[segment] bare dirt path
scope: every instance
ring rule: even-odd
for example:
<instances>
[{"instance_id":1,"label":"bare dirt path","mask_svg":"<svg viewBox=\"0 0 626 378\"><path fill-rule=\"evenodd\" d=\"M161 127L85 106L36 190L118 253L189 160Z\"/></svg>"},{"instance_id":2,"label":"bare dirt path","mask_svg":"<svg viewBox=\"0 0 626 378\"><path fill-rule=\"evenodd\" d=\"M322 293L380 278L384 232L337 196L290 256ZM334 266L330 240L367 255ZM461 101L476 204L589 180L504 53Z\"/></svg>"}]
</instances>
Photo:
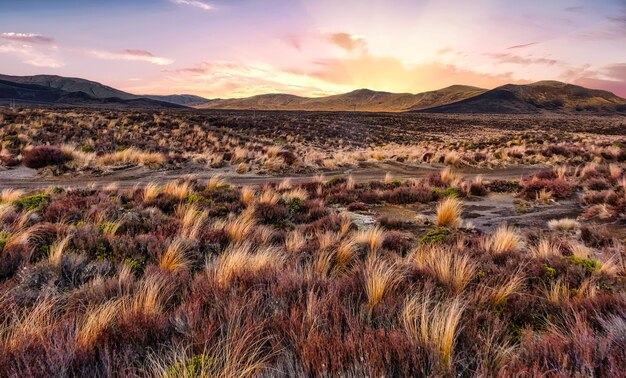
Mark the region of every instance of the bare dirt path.
<instances>
[{"instance_id":1,"label":"bare dirt path","mask_svg":"<svg viewBox=\"0 0 626 378\"><path fill-rule=\"evenodd\" d=\"M156 170L140 167L131 168L112 172L108 174L96 176L89 175L75 176L42 177L34 170L21 166L11 169L0 170L0 189L8 188L23 189L37 189L51 186L66 187L78 187L91 185L102 186L114 183L121 187L143 186L151 182L162 183L178 179L192 174L199 179L207 179L213 175L219 174L226 178L228 182L234 185L262 185L266 183L279 182L289 177L294 183L310 181L315 178L317 174L282 176L272 176L250 173L241 175L236 173L231 167L222 169L209 169L204 166L190 166L179 169ZM381 180L388 171L395 178L402 179L427 177L431 173L440 171L443 166L417 165L412 165L394 162L369 163L357 168L341 169L322 173L327 178L352 175L357 182ZM470 177L481 175L487 180L500 179L518 179L522 176L542 168L538 166L517 166L504 168L461 168L457 170L462 176Z\"/></svg>"}]
</instances>

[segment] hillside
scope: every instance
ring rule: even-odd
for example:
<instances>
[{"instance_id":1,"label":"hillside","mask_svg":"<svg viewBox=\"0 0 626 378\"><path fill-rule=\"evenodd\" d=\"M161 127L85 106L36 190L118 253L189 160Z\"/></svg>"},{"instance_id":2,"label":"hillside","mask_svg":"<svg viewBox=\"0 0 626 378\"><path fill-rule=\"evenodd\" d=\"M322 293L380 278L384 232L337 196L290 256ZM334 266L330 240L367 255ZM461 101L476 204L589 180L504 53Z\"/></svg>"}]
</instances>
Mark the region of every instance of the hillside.
<instances>
[{"instance_id":1,"label":"hillside","mask_svg":"<svg viewBox=\"0 0 626 378\"><path fill-rule=\"evenodd\" d=\"M626 100L606 91L589 89L580 86L554 81L542 81L525 85L517 85L509 84L501 86L474 97L466 99L450 104L419 110L423 112L444 113L482 113L505 114L530 114L548 112L578 112L603 113L626 112Z\"/></svg>"},{"instance_id":2,"label":"hillside","mask_svg":"<svg viewBox=\"0 0 626 378\"><path fill-rule=\"evenodd\" d=\"M116 97L94 97L93 95L80 91L68 91L46 86L33 84L8 81L0 79L0 101L4 103L8 102L12 100L20 104L46 105L44 104L55 105L90 106L106 106L136 108L178 108L182 106L166 102L158 101L151 99L137 97L124 99Z\"/></svg>"},{"instance_id":3,"label":"hillside","mask_svg":"<svg viewBox=\"0 0 626 378\"><path fill-rule=\"evenodd\" d=\"M23 84L31 84L61 90L67 92L82 92L87 94L94 98L109 98L113 97L123 99L136 99L141 97L96 82L79 78L65 77L53 75L16 76L4 75L0 75L0 80Z\"/></svg>"},{"instance_id":4,"label":"hillside","mask_svg":"<svg viewBox=\"0 0 626 378\"><path fill-rule=\"evenodd\" d=\"M426 108L445 104L469 98L485 92L486 90L476 87L456 85L439 90L431 91L417 94L384 92L365 89L356 90L348 93L317 98L303 97L285 94L269 94L237 99L224 99L216 100L197 107L204 109L246 109L269 110L294 110L317 111L358 111L381 112L399 112Z\"/></svg>"},{"instance_id":5,"label":"hillside","mask_svg":"<svg viewBox=\"0 0 626 378\"><path fill-rule=\"evenodd\" d=\"M185 94L177 94L173 95L141 95L141 97L147 98L155 100L167 102L180 105L189 106L197 106L205 104L213 100L211 100L200 96Z\"/></svg>"}]
</instances>

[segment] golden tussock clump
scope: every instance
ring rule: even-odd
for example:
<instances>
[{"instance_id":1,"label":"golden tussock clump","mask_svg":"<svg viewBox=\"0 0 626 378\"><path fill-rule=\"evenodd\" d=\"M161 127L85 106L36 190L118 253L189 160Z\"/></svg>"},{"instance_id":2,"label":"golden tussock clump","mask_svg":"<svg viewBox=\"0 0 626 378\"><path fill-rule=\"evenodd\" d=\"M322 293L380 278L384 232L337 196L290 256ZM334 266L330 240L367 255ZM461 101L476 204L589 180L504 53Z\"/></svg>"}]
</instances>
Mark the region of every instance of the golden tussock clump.
<instances>
[{"instance_id":1,"label":"golden tussock clump","mask_svg":"<svg viewBox=\"0 0 626 378\"><path fill-rule=\"evenodd\" d=\"M494 254L498 254L515 251L519 249L522 243L522 238L517 230L507 225L501 225L492 235L492 236L484 240L483 245L483 249Z\"/></svg>"},{"instance_id":2,"label":"golden tussock clump","mask_svg":"<svg viewBox=\"0 0 626 378\"><path fill-rule=\"evenodd\" d=\"M441 227L448 227L455 228L460 227L462 222L461 219L462 206L462 202L454 197L447 197L438 204L436 211L436 224Z\"/></svg>"},{"instance_id":3,"label":"golden tussock clump","mask_svg":"<svg viewBox=\"0 0 626 378\"><path fill-rule=\"evenodd\" d=\"M400 317L406 333L407 333L416 344L426 348L446 367L451 364L454 352L455 343L462 315L465 309L465 305L461 300L457 299L442 302L432 298L430 293L419 293L406 300Z\"/></svg>"},{"instance_id":4,"label":"golden tussock clump","mask_svg":"<svg viewBox=\"0 0 626 378\"><path fill-rule=\"evenodd\" d=\"M385 232L380 226L375 226L368 229L358 231L354 236L354 240L358 243L368 245L370 254L375 254L382 245L385 236Z\"/></svg>"}]
</instances>

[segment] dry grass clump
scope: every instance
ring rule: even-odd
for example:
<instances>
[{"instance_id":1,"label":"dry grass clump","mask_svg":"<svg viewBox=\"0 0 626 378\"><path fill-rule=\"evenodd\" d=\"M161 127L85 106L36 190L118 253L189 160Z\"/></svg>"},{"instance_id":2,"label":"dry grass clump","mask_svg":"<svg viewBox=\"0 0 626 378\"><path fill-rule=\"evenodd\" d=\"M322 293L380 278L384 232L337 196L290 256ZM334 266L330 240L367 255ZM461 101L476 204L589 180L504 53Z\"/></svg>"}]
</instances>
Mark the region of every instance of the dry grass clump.
<instances>
[{"instance_id":1,"label":"dry grass clump","mask_svg":"<svg viewBox=\"0 0 626 378\"><path fill-rule=\"evenodd\" d=\"M308 199L308 193L305 189L301 188L295 188L283 193L282 197L284 201L288 203L291 201L295 199L295 200L304 201Z\"/></svg>"},{"instance_id":2,"label":"dry grass clump","mask_svg":"<svg viewBox=\"0 0 626 378\"><path fill-rule=\"evenodd\" d=\"M477 265L469 256L456 253L449 247L433 246L427 246L414 249L408 256L408 260L413 263L419 268L428 271L437 278L437 280L451 287L455 293L459 293L463 291L474 277L477 269Z\"/></svg>"},{"instance_id":3,"label":"dry grass clump","mask_svg":"<svg viewBox=\"0 0 626 378\"><path fill-rule=\"evenodd\" d=\"M266 350L267 338L261 333L261 327L255 327L243 329L239 323L241 315L237 314L229 319L224 327L226 332L214 343L206 344L201 353L192 353L193 346L184 346L174 345L158 352L151 352L148 357L146 366L141 373L147 377L160 378L172 377L185 378L207 377L224 378L243 378L255 376L263 371L273 355Z\"/></svg>"},{"instance_id":4,"label":"dry grass clump","mask_svg":"<svg viewBox=\"0 0 626 378\"><path fill-rule=\"evenodd\" d=\"M226 185L227 183L226 179L223 176L219 175L212 175L209 179L206 186L207 190L215 190Z\"/></svg>"},{"instance_id":5,"label":"dry grass clump","mask_svg":"<svg viewBox=\"0 0 626 378\"><path fill-rule=\"evenodd\" d=\"M24 193L24 191L19 189L12 189L8 188L10 189L3 189L0 193L0 202L11 202L16 200L21 197Z\"/></svg>"},{"instance_id":6,"label":"dry grass clump","mask_svg":"<svg viewBox=\"0 0 626 378\"><path fill-rule=\"evenodd\" d=\"M441 227L449 227L453 228L460 227L462 223L461 217L462 209L462 202L456 198L452 197L447 197L440 202L437 207L436 212L436 224Z\"/></svg>"},{"instance_id":7,"label":"dry grass clump","mask_svg":"<svg viewBox=\"0 0 626 378\"><path fill-rule=\"evenodd\" d=\"M64 238L56 241L50 246L49 251L48 259L52 265L56 267L60 267L64 251L66 250L69 243L71 239L72 235L69 235Z\"/></svg>"},{"instance_id":8,"label":"dry grass clump","mask_svg":"<svg viewBox=\"0 0 626 378\"><path fill-rule=\"evenodd\" d=\"M560 231L564 232L569 231L576 231L580 229L580 224L577 220L569 218L564 218L560 219L554 219L550 220L547 224L549 229L555 231Z\"/></svg>"},{"instance_id":9,"label":"dry grass clump","mask_svg":"<svg viewBox=\"0 0 626 378\"><path fill-rule=\"evenodd\" d=\"M560 249L559 246L549 239L545 238L541 238L537 244L533 246L529 249L532 256L536 258L542 259L546 259L552 256L560 253Z\"/></svg>"},{"instance_id":10,"label":"dry grass clump","mask_svg":"<svg viewBox=\"0 0 626 378\"><path fill-rule=\"evenodd\" d=\"M517 251L520 247L522 243L522 237L519 232L519 231L507 225L502 225L488 238L483 241L483 249L494 254L498 254Z\"/></svg>"},{"instance_id":11,"label":"dry grass clump","mask_svg":"<svg viewBox=\"0 0 626 378\"><path fill-rule=\"evenodd\" d=\"M465 309L464 303L458 299L454 299L450 301L442 302L433 299L429 293L419 293L406 300L401 315L402 323L407 334L419 345L426 348L437 357L441 364L447 367L451 364L454 352L454 348L457 334L461 324L461 318Z\"/></svg>"},{"instance_id":12,"label":"dry grass clump","mask_svg":"<svg viewBox=\"0 0 626 378\"><path fill-rule=\"evenodd\" d=\"M440 179L443 183L450 184L460 179L460 176L448 166L440 171Z\"/></svg>"},{"instance_id":13,"label":"dry grass clump","mask_svg":"<svg viewBox=\"0 0 626 378\"><path fill-rule=\"evenodd\" d=\"M241 195L241 200L244 205L249 206L254 203L256 197L256 193L255 189L249 186L243 186L240 191Z\"/></svg>"},{"instance_id":14,"label":"dry grass clump","mask_svg":"<svg viewBox=\"0 0 626 378\"><path fill-rule=\"evenodd\" d=\"M240 242L245 240L251 233L256 225L256 221L246 214L242 214L240 217L232 218L222 222L218 222L213 226L216 228L222 228L230 241L235 242Z\"/></svg>"},{"instance_id":15,"label":"dry grass clump","mask_svg":"<svg viewBox=\"0 0 626 378\"><path fill-rule=\"evenodd\" d=\"M292 231L286 235L284 244L285 246L285 250L290 253L296 253L300 251L306 244L307 240L305 236L302 232L296 230Z\"/></svg>"},{"instance_id":16,"label":"dry grass clump","mask_svg":"<svg viewBox=\"0 0 626 378\"><path fill-rule=\"evenodd\" d=\"M444 164L449 165L455 166L459 165L461 161L461 157L459 153L455 151L450 151L445 154L444 159Z\"/></svg>"},{"instance_id":17,"label":"dry grass clump","mask_svg":"<svg viewBox=\"0 0 626 378\"><path fill-rule=\"evenodd\" d=\"M154 183L149 183L144 187L143 194L143 200L146 202L151 201L157 198L160 193L161 195L161 188L158 184Z\"/></svg>"},{"instance_id":18,"label":"dry grass clump","mask_svg":"<svg viewBox=\"0 0 626 378\"><path fill-rule=\"evenodd\" d=\"M125 310L125 315L136 314L147 316L154 316L162 313L166 304L172 296L171 287L171 281L167 276L153 274L146 276L139 282L129 303Z\"/></svg>"},{"instance_id":19,"label":"dry grass clump","mask_svg":"<svg viewBox=\"0 0 626 378\"><path fill-rule=\"evenodd\" d=\"M393 183L394 179L393 175L389 172L387 172L384 177L383 182L386 185L390 185Z\"/></svg>"},{"instance_id":20,"label":"dry grass clump","mask_svg":"<svg viewBox=\"0 0 626 378\"><path fill-rule=\"evenodd\" d=\"M218 257L216 261L209 261L206 266L207 274L222 286L226 286L234 279L240 276L244 273L251 273L253 274L265 269L280 267L284 262L284 257L277 248L269 247L253 248L250 243L242 243L230 244L222 254Z\"/></svg>"},{"instance_id":21,"label":"dry grass clump","mask_svg":"<svg viewBox=\"0 0 626 378\"><path fill-rule=\"evenodd\" d=\"M166 271L173 272L181 270L185 270L190 267L191 261L188 257L187 254L189 247L188 243L184 240L180 239L174 239L169 245L164 253L161 257L159 263L160 268Z\"/></svg>"},{"instance_id":22,"label":"dry grass clump","mask_svg":"<svg viewBox=\"0 0 626 378\"><path fill-rule=\"evenodd\" d=\"M358 231L354 236L354 240L359 244L363 244L368 246L370 254L375 254L382 245L384 240L385 232L380 226L375 226L368 229Z\"/></svg>"},{"instance_id":23,"label":"dry grass clump","mask_svg":"<svg viewBox=\"0 0 626 378\"><path fill-rule=\"evenodd\" d=\"M124 299L114 299L94 308L87 309L85 317L78 323L76 333L76 345L79 350L86 350L91 349L102 332L106 328L114 325L114 323L119 316L124 305Z\"/></svg>"},{"instance_id":24,"label":"dry grass clump","mask_svg":"<svg viewBox=\"0 0 626 378\"><path fill-rule=\"evenodd\" d=\"M179 206L177 209L177 216L181 216L181 226L178 234L183 238L190 239L197 239L202 228L205 225L208 215L205 211L200 211L193 205L189 205L185 206Z\"/></svg>"},{"instance_id":25,"label":"dry grass clump","mask_svg":"<svg viewBox=\"0 0 626 378\"><path fill-rule=\"evenodd\" d=\"M128 165L155 166L164 166L166 161L165 157L160 153L148 152L144 152L132 147L119 151L103 155L97 158L97 164L103 166Z\"/></svg>"},{"instance_id":26,"label":"dry grass clump","mask_svg":"<svg viewBox=\"0 0 626 378\"><path fill-rule=\"evenodd\" d=\"M181 200L185 198L186 196L190 194L191 190L191 185L189 181L183 181L181 182L173 181L165 184L162 188L162 192L177 199Z\"/></svg>"},{"instance_id":27,"label":"dry grass clump","mask_svg":"<svg viewBox=\"0 0 626 378\"><path fill-rule=\"evenodd\" d=\"M394 288L401 276L397 266L390 265L380 260L373 258L369 258L365 264L364 271L364 283L367 302L368 314L371 317L375 308L383 299L386 294Z\"/></svg>"},{"instance_id":28,"label":"dry grass clump","mask_svg":"<svg viewBox=\"0 0 626 378\"><path fill-rule=\"evenodd\" d=\"M263 191L259 197L258 202L262 204L269 204L273 205L277 203L281 198L280 194L276 193L271 187L265 187Z\"/></svg>"},{"instance_id":29,"label":"dry grass clump","mask_svg":"<svg viewBox=\"0 0 626 378\"><path fill-rule=\"evenodd\" d=\"M487 293L481 290L476 292L476 295L480 296L479 300L483 300L486 296L495 305L503 305L511 295L521 293L524 287L527 278L520 270L511 277L507 277L499 282L493 287L487 288Z\"/></svg>"}]
</instances>

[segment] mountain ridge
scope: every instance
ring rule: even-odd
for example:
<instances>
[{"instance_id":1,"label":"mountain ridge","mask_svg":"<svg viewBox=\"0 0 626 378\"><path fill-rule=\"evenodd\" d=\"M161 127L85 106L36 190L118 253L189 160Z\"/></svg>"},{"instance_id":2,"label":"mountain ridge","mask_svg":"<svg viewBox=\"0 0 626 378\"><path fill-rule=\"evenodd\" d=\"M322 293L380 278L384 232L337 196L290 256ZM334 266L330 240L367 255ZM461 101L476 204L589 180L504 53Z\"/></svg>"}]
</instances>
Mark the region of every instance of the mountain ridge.
<instances>
[{"instance_id":1,"label":"mountain ridge","mask_svg":"<svg viewBox=\"0 0 626 378\"><path fill-rule=\"evenodd\" d=\"M626 114L626 100L608 91L598 90L552 80L547 80L526 84L506 84L489 90L472 86L456 84L436 90L417 93L397 93L373 90L364 88L341 94L319 97L306 97L282 93L271 93L242 98L220 99L208 99L200 96L185 94L159 95L136 95L90 80L52 75L16 76L0 75L0 100L16 100L28 103L79 105L102 105L127 107L220 109L227 110L343 111L387 112L460 113L497 114L536 114L549 112L570 113L615 113Z\"/></svg>"}]
</instances>

